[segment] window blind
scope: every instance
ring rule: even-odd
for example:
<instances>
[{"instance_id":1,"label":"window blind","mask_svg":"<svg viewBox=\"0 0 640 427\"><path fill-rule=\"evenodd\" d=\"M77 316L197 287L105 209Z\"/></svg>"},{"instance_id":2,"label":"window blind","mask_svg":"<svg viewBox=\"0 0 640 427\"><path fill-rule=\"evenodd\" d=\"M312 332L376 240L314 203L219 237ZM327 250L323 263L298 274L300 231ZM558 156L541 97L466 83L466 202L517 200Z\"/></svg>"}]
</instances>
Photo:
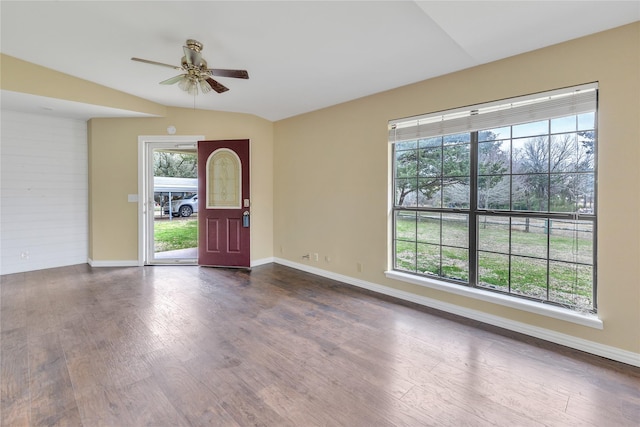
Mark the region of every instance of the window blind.
<instances>
[{"instance_id":1,"label":"window blind","mask_svg":"<svg viewBox=\"0 0 640 427\"><path fill-rule=\"evenodd\" d=\"M445 135L489 129L510 125L585 113L596 110L597 100L597 82L583 85L508 99L480 104L472 106L389 121L389 142L397 142L425 138L441 135Z\"/></svg>"}]
</instances>

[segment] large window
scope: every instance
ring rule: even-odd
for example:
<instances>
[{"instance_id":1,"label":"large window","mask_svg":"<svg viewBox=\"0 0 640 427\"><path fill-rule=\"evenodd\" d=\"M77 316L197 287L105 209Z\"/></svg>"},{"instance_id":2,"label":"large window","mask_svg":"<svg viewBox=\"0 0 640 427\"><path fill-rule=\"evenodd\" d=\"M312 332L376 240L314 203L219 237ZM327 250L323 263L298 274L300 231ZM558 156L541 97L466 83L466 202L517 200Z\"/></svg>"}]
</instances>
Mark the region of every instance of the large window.
<instances>
[{"instance_id":1,"label":"large window","mask_svg":"<svg viewBox=\"0 0 640 427\"><path fill-rule=\"evenodd\" d=\"M432 277L464 285L588 312L596 312L596 125L597 85L592 84L390 122L390 141L393 145L393 269L421 276Z\"/></svg>"}]
</instances>

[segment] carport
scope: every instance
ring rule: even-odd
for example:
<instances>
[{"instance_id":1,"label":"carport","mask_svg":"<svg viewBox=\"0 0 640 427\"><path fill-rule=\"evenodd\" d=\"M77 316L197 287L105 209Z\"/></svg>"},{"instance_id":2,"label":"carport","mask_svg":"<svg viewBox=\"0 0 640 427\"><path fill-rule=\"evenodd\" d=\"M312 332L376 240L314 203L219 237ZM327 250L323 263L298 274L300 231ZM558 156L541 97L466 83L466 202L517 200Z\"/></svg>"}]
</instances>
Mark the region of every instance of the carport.
<instances>
[{"instance_id":1,"label":"carport","mask_svg":"<svg viewBox=\"0 0 640 427\"><path fill-rule=\"evenodd\" d=\"M198 186L198 182L196 178L159 177L154 177L154 200L160 207L160 216L163 216L163 208L167 202L169 205L169 209L171 210L171 205L169 202L176 199L188 197L197 193ZM171 211L169 213L169 218L172 219Z\"/></svg>"}]
</instances>

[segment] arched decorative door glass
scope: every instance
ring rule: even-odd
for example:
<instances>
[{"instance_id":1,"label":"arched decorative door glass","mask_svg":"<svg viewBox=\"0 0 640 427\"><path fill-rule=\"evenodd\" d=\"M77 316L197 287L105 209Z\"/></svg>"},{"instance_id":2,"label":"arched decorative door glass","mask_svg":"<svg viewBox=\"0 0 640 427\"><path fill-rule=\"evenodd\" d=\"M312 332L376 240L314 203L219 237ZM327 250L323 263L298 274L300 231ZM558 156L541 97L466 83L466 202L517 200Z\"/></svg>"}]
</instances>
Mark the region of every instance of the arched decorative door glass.
<instances>
[{"instance_id":1,"label":"arched decorative door glass","mask_svg":"<svg viewBox=\"0 0 640 427\"><path fill-rule=\"evenodd\" d=\"M220 148L211 153L207 160L206 173L206 183L207 187L206 196L206 205L207 209L240 209L242 206L242 164L237 154L232 150L225 148Z\"/></svg>"}]
</instances>

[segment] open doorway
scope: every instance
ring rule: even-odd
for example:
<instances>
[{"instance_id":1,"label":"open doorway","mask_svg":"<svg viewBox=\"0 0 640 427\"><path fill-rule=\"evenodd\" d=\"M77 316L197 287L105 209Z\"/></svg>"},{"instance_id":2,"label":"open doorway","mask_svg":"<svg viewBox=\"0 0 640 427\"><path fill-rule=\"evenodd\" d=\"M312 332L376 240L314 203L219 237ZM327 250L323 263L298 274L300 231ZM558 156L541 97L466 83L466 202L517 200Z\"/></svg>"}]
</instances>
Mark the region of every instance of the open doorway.
<instances>
[{"instance_id":1,"label":"open doorway","mask_svg":"<svg viewBox=\"0 0 640 427\"><path fill-rule=\"evenodd\" d=\"M144 265L183 264L191 265L197 264L198 254L198 194L196 137L172 137L173 141L160 141L157 137L142 142L141 174L143 191L142 198L141 226L142 232L140 237L142 250L141 257Z\"/></svg>"}]
</instances>

